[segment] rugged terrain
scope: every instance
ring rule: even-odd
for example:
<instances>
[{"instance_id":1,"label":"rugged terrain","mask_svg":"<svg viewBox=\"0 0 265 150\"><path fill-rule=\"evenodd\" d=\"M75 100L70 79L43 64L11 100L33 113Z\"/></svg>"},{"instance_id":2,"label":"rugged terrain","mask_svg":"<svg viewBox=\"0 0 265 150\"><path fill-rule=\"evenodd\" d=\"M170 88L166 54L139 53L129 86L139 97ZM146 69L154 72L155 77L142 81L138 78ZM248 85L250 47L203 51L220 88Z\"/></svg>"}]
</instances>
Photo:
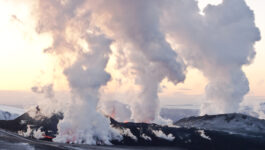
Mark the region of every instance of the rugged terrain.
<instances>
[{"instance_id":1,"label":"rugged terrain","mask_svg":"<svg viewBox=\"0 0 265 150\"><path fill-rule=\"evenodd\" d=\"M265 150L265 136L262 132L264 128L264 120L260 120L246 115L238 114L226 114L224 115L219 115L196 117L192 117L180 120L173 125L168 125L164 126L155 124L139 123L121 123L110 118L112 127L118 130L122 134L123 138L121 141L116 140L110 141L117 146L133 146L150 147L157 146L161 148L168 147L191 149L228 150L240 149L242 150L246 149ZM27 136L30 140L39 141L38 139L46 141L51 141L57 134L57 124L63 117L63 113L58 113L48 117L43 115L38 107L37 108L26 113L13 120L6 120L0 121L0 128L7 132L22 138L20 135ZM36 131L41 131L42 135L37 137L36 136ZM50 144L54 144L54 142L49 142Z\"/></svg>"}]
</instances>

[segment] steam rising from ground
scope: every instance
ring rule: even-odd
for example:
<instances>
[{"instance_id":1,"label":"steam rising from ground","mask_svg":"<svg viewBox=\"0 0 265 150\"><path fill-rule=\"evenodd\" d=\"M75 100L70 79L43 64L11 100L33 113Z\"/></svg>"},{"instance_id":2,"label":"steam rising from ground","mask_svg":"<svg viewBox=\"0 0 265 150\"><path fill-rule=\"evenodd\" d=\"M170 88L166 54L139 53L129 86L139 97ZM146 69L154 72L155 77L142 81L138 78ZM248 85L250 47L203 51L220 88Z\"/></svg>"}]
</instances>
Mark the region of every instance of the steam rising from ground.
<instances>
[{"instance_id":1,"label":"steam rising from ground","mask_svg":"<svg viewBox=\"0 0 265 150\"><path fill-rule=\"evenodd\" d=\"M202 106L201 114L210 113L228 113L237 111L240 103L245 95L249 92L249 84L245 74L242 70L242 66L245 65L250 64L255 55L253 44L261 38L258 30L254 23L254 16L252 12L243 0L223 0L223 3L217 6L209 5L205 8L203 16L199 14L199 10L196 2L192 0L181 0L179 1L172 2L171 7L165 14L165 28L169 38L173 44L177 44L177 48L191 66L195 67L202 71L204 75L208 78L209 82L205 89L207 102Z\"/></svg>"},{"instance_id":2,"label":"steam rising from ground","mask_svg":"<svg viewBox=\"0 0 265 150\"><path fill-rule=\"evenodd\" d=\"M39 19L38 30L40 33L45 32L49 32L52 34L54 41L52 46L44 51L47 53L53 54L60 58L64 71L63 72L67 79L71 88L72 95L72 99L69 103L68 107L64 113L64 119L59 124L59 134L54 141L64 142L77 143L97 144L98 140L102 143L109 144L109 140L115 137L114 132L111 131L109 120L96 111L99 93L99 88L107 83L111 76L104 70L109 58L111 40L105 37L103 33L90 25L90 11L82 9L83 0L71 1L57 1L49 0L47 1L39 1L38 10Z\"/></svg>"},{"instance_id":3,"label":"steam rising from ground","mask_svg":"<svg viewBox=\"0 0 265 150\"><path fill-rule=\"evenodd\" d=\"M38 25L36 30L40 33L50 33L53 38L53 45L44 51L58 58L63 69L63 73L67 80L71 89L72 98L64 108L64 120L59 123L59 134L55 141L66 142L95 144L99 142L109 144L110 139L120 137L111 129L109 120L97 111L101 88L111 80L111 75L105 71L111 52L116 50L112 48L113 44L120 53L120 57L124 56L127 60L123 62L134 75L135 84L141 87L138 96L131 106L131 120L138 122L151 122L159 120L159 104L158 91L161 81L166 78L170 82L177 84L185 80L186 66L180 55L184 58L188 65L198 68L210 80L206 88L206 97L210 104L205 104L202 109L202 113L223 113L237 111L238 107L244 96L249 90L248 80L242 70L242 66L250 63L255 55L253 44L260 39L259 30L255 27L253 13L247 6L243 0L224 0L222 4L215 6L209 5L204 11L204 15L201 15L196 0L178 0L174 1L166 0L99 0L95 1L89 0L40 0L37 9ZM32 88L36 92L44 92L38 88ZM124 64L117 62L122 69Z\"/></svg>"},{"instance_id":4,"label":"steam rising from ground","mask_svg":"<svg viewBox=\"0 0 265 150\"><path fill-rule=\"evenodd\" d=\"M123 122L129 122L134 121L130 119L131 115L131 113L129 105L124 104L117 101L101 101L98 106L100 111L104 114L113 118L115 118L116 121Z\"/></svg>"},{"instance_id":5,"label":"steam rising from ground","mask_svg":"<svg viewBox=\"0 0 265 150\"><path fill-rule=\"evenodd\" d=\"M140 85L140 90L137 100L132 107L132 118L137 122L151 122L157 119L159 112L159 104L158 95L157 95L160 82L165 78L176 84L185 80L185 67L182 61L165 40L164 33L161 32L160 27L160 19L161 9L159 9L160 1L156 0L134 1L114 0L116 1L101 1L103 2L96 10L96 14L100 16L104 14L110 14L110 19L106 20L103 27L115 34L109 34L120 45L130 51L129 58L128 58L133 65L131 69L135 70L136 76L136 84Z\"/></svg>"}]
</instances>

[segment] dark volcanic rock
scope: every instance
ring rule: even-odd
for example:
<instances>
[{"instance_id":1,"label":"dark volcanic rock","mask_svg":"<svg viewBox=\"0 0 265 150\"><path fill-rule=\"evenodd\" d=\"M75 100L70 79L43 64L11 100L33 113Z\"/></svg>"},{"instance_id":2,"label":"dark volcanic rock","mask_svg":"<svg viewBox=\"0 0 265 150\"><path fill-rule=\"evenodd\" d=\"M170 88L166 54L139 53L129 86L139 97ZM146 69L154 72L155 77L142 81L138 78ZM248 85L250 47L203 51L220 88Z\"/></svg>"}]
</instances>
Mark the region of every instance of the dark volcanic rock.
<instances>
[{"instance_id":1,"label":"dark volcanic rock","mask_svg":"<svg viewBox=\"0 0 265 150\"><path fill-rule=\"evenodd\" d=\"M200 130L193 128L183 128L179 127L162 126L154 124L136 123L119 123L112 120L112 123L115 128L128 129L137 137L137 141L133 139L128 136L124 136L124 139L121 141L113 141L114 144L121 145L145 145L150 146L148 145L163 146L173 146L186 148L190 149L225 150L234 150L238 149L243 150L263 150L265 147L265 137L254 137L244 136L236 134L230 134L226 132L206 130ZM175 137L172 141L161 138L156 136L152 131L161 131L167 135L171 134ZM141 137L142 133L149 137L153 140L147 140Z\"/></svg>"},{"instance_id":2,"label":"dark volcanic rock","mask_svg":"<svg viewBox=\"0 0 265 150\"><path fill-rule=\"evenodd\" d=\"M118 129L123 136L123 139L120 141L115 140L111 141L114 145L141 146L164 146L179 147L198 150L200 149L207 150L233 150L237 149L244 150L265 150L265 136L250 136L238 134L231 134L227 132L204 129L204 130L191 127L187 128L186 127L168 126L163 126L155 124L137 123L120 123L112 119L111 118L111 123L112 127ZM51 117L47 117L43 116L38 108L33 111L34 116L31 111L26 113L12 121L0 121L0 128L2 128L14 132L22 131L26 131L28 126L35 130L40 129L45 132L45 134L50 136L55 137L57 133L57 125L59 121L63 116L61 113L52 115ZM225 119L228 123L232 121L237 117L230 116ZM186 121L182 120L182 124ZM193 119L187 119L190 121ZM213 118L209 116L208 118Z\"/></svg>"},{"instance_id":3,"label":"dark volcanic rock","mask_svg":"<svg viewBox=\"0 0 265 150\"><path fill-rule=\"evenodd\" d=\"M231 114L209 115L194 117L184 118L174 123L175 125L187 128L194 128L207 130L211 130L222 131L235 134L239 134L251 136L264 136L265 134L265 120L263 120L246 115L242 114L233 113Z\"/></svg>"},{"instance_id":4,"label":"dark volcanic rock","mask_svg":"<svg viewBox=\"0 0 265 150\"><path fill-rule=\"evenodd\" d=\"M61 120L63 118L63 114L62 113L54 114L50 117L47 117L42 114L38 107L37 106L35 110L30 110L29 112L25 113L17 118L13 120L0 120L0 128L8 130L14 132L18 133L19 131L26 132L28 128L29 127L30 127L32 131L36 131L39 129L44 132L46 136L48 136L55 137L57 133L57 125L60 119ZM31 116L34 115L34 117Z\"/></svg>"}]
</instances>

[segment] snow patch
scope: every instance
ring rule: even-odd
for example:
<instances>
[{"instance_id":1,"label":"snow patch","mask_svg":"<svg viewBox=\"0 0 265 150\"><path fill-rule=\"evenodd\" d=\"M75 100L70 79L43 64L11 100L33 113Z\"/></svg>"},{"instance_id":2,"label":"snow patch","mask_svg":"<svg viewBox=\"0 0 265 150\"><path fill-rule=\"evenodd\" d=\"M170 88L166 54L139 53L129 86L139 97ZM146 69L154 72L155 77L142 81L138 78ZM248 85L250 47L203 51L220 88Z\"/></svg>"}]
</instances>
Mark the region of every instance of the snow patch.
<instances>
[{"instance_id":1,"label":"snow patch","mask_svg":"<svg viewBox=\"0 0 265 150\"><path fill-rule=\"evenodd\" d=\"M21 114L25 113L25 110L23 109L11 106L4 105L0 105L0 110L3 111L8 112L12 114L23 115Z\"/></svg>"},{"instance_id":2,"label":"snow patch","mask_svg":"<svg viewBox=\"0 0 265 150\"><path fill-rule=\"evenodd\" d=\"M17 108L9 106L4 105L0 105L0 120L12 120L16 118L25 112L23 111L25 110Z\"/></svg>"},{"instance_id":3,"label":"snow patch","mask_svg":"<svg viewBox=\"0 0 265 150\"><path fill-rule=\"evenodd\" d=\"M9 112L5 111L1 111L0 109L0 120L12 120L18 117L20 115L16 114L13 114Z\"/></svg>"}]
</instances>

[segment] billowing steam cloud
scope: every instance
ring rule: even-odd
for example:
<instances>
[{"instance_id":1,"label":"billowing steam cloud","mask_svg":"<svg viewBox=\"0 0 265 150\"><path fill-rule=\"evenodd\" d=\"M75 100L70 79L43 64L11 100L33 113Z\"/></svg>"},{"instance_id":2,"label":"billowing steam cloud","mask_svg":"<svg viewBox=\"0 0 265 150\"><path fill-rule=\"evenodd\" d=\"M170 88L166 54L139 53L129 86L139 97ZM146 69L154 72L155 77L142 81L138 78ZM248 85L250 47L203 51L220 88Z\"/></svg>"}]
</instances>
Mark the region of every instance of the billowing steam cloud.
<instances>
[{"instance_id":1,"label":"billowing steam cloud","mask_svg":"<svg viewBox=\"0 0 265 150\"><path fill-rule=\"evenodd\" d=\"M121 103L117 101L101 101L98 106L101 112L104 114L113 118L115 118L116 121L123 122L130 122L133 120L130 120L131 114L130 107L127 105Z\"/></svg>"},{"instance_id":2,"label":"billowing steam cloud","mask_svg":"<svg viewBox=\"0 0 265 150\"><path fill-rule=\"evenodd\" d=\"M97 140L107 144L115 134L109 126L109 121L97 111L100 88L106 84L112 78L105 70L111 51L110 47L113 42L128 55L128 63L132 64L130 69L135 72L135 83L141 87L137 100L132 107L132 119L137 122L150 122L159 120L159 105L158 90L160 82L166 78L172 83L177 84L184 81L186 68L180 56L170 47L174 47L184 57L188 64L201 70L210 81L206 89L206 97L211 103L202 109L202 113L219 113L236 111L245 94L249 91L248 81L241 67L250 63L255 54L253 44L260 39L259 30L255 27L253 14L243 0L225 0L219 6L208 6L204 11L205 15L201 15L196 0L96 0L39 0L38 13L39 23L37 29L38 33L50 33L54 41L52 46L44 51L59 58L72 93L72 99L65 114L64 120L59 123L59 134L56 141L95 144Z\"/></svg>"},{"instance_id":3,"label":"billowing steam cloud","mask_svg":"<svg viewBox=\"0 0 265 150\"><path fill-rule=\"evenodd\" d=\"M111 40L107 38L98 30L90 25L90 12L87 10L82 10L81 7L84 1L80 0L68 1L60 1L49 0L45 1L39 1L39 15L39 21L38 30L40 33L44 32L48 32L52 34L54 41L53 46L45 50L45 52L54 54L63 60L64 73L70 85L72 93L72 100L69 105L67 111L64 112L64 120L59 123L59 134L55 140L61 142L83 143L94 144L98 141L107 144L109 143L109 139L113 138L114 134L111 130L109 120L98 113L96 109L98 101L99 88L110 80L110 75L104 70L109 58ZM70 58L66 56L70 54Z\"/></svg>"},{"instance_id":4,"label":"billowing steam cloud","mask_svg":"<svg viewBox=\"0 0 265 150\"><path fill-rule=\"evenodd\" d=\"M191 65L202 71L204 75L208 78L209 82L206 88L206 98L209 103L205 103L201 110L201 114L210 113L227 113L237 111L240 103L249 90L249 84L244 72L242 70L242 66L251 63L255 55L254 46L253 48L254 43L260 39L260 34L254 23L254 16L252 12L243 0L224 0L221 4L216 6L208 5L204 11L204 16L200 15L197 3L193 0L180 0L178 1L171 2L169 11L166 11L164 21L166 30L168 34L169 40L172 40L172 43L177 44L177 48L187 61Z\"/></svg>"},{"instance_id":5,"label":"billowing steam cloud","mask_svg":"<svg viewBox=\"0 0 265 150\"><path fill-rule=\"evenodd\" d=\"M160 82L165 78L176 84L185 80L185 68L182 61L165 40L165 36L160 29L160 16L161 12L159 0L130 1L118 0L114 0L110 1L106 0L101 0L96 8L94 8L93 15L97 16L97 17L109 15L109 17L104 20L100 27L105 29L106 33L124 48L130 51L129 60L133 65L132 69L136 72L136 82L140 87L140 91L137 102L135 102L132 111L132 118L137 122L150 122L158 119L159 109L158 90Z\"/></svg>"}]
</instances>

